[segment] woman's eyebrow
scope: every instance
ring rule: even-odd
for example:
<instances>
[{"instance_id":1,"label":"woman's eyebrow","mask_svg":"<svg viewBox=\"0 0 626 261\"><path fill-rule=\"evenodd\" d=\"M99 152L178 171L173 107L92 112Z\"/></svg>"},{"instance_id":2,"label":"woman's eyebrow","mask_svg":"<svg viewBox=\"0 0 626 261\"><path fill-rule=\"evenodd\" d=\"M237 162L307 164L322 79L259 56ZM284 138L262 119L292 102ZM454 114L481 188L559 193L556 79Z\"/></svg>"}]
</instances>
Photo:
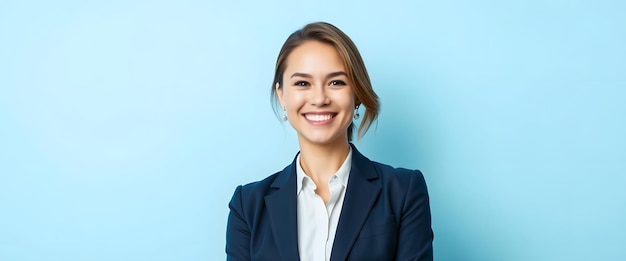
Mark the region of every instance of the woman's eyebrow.
<instances>
[{"instance_id":1,"label":"woman's eyebrow","mask_svg":"<svg viewBox=\"0 0 626 261\"><path fill-rule=\"evenodd\" d=\"M328 74L327 74L326 78L330 78L343 75L343 76L347 76L347 74L343 71L338 71L336 72L332 72ZM297 73L292 74L290 78L296 77L311 78L313 77L309 74L296 72Z\"/></svg>"},{"instance_id":2,"label":"woman's eyebrow","mask_svg":"<svg viewBox=\"0 0 626 261\"><path fill-rule=\"evenodd\" d=\"M338 72L333 72L328 74L326 78L330 78L340 76L347 76L347 74L343 71L336 71Z\"/></svg>"},{"instance_id":3,"label":"woman's eyebrow","mask_svg":"<svg viewBox=\"0 0 626 261\"><path fill-rule=\"evenodd\" d=\"M299 77L307 78L311 78L313 77L309 74L301 73L295 72L297 73L292 74L290 78Z\"/></svg>"}]
</instances>

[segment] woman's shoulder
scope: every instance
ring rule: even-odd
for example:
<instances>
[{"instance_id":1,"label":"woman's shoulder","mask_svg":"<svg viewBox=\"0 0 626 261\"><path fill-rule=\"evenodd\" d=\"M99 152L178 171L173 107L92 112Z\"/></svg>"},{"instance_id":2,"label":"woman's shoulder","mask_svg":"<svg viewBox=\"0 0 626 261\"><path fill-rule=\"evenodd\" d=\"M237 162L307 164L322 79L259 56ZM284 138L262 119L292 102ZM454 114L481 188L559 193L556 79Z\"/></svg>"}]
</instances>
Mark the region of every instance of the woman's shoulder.
<instances>
[{"instance_id":1,"label":"woman's shoulder","mask_svg":"<svg viewBox=\"0 0 626 261\"><path fill-rule=\"evenodd\" d=\"M400 188L408 186L423 186L425 189L425 182L424 177L421 171L417 169L411 169L399 167L396 167L376 161L370 159L361 153L353 146L353 151L357 151L353 156L353 165L357 166L359 172L364 172L364 174L368 179L373 178L377 178L382 182L384 186L391 186L394 188ZM374 173L372 173L372 169Z\"/></svg>"},{"instance_id":2,"label":"woman's shoulder","mask_svg":"<svg viewBox=\"0 0 626 261\"><path fill-rule=\"evenodd\" d=\"M418 188L425 191L426 189L426 184L424 176L420 170L416 169L411 169L399 167L395 167L375 161L371 161L382 182L386 186L390 186L396 189L403 188L407 188L411 187L413 189Z\"/></svg>"},{"instance_id":3,"label":"woman's shoulder","mask_svg":"<svg viewBox=\"0 0 626 261\"><path fill-rule=\"evenodd\" d=\"M410 178L411 176L412 175L423 176L423 175L421 171L417 169L411 169L400 167L394 167L390 165L370 160L374 167L380 175L387 176L387 177L406 178Z\"/></svg>"},{"instance_id":4,"label":"woman's shoulder","mask_svg":"<svg viewBox=\"0 0 626 261\"><path fill-rule=\"evenodd\" d=\"M281 172L277 172L261 180L242 185L237 186L230 201L229 205L231 209L235 209L243 213L256 213L264 200L265 196L274 182L276 178Z\"/></svg>"},{"instance_id":5,"label":"woman's shoulder","mask_svg":"<svg viewBox=\"0 0 626 261\"><path fill-rule=\"evenodd\" d=\"M293 164L287 166L282 170L276 172L260 180L248 183L247 184L238 186L236 193L241 193L242 196L256 198L263 198L268 192L281 186L286 183L290 176L291 169Z\"/></svg>"}]
</instances>

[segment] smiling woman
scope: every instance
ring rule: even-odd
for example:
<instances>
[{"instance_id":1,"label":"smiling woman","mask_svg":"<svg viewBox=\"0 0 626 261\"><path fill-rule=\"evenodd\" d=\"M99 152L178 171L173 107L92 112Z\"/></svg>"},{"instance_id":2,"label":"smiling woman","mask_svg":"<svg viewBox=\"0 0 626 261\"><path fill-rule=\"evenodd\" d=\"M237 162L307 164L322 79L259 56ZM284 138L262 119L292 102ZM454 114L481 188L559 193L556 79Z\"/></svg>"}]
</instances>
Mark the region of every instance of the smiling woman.
<instances>
[{"instance_id":1,"label":"smiling woman","mask_svg":"<svg viewBox=\"0 0 626 261\"><path fill-rule=\"evenodd\" d=\"M315 41L308 41L293 50L287 59L287 65L283 78L283 85L276 83L276 93L289 121L298 134L300 146L312 147L316 144L324 144L328 146L338 146L347 148L347 134L346 130L352 122L353 112L358 104L358 100L353 93L341 58L331 45Z\"/></svg>"},{"instance_id":2,"label":"smiling woman","mask_svg":"<svg viewBox=\"0 0 626 261\"><path fill-rule=\"evenodd\" d=\"M378 114L379 106L378 97L373 90L363 61L356 47L349 37L333 25L321 22L309 24L289 36L279 53L271 95L283 110L283 119L289 121L297 133L300 151L289 166L261 181L237 187L231 201L227 229L226 253L229 260L433 260L432 246L433 236L428 195L424 179L420 171L392 167L372 161L362 155L351 142L353 134L353 119L359 119L358 110L361 104L365 106L365 114L358 132L358 137L363 136Z\"/></svg>"}]
</instances>

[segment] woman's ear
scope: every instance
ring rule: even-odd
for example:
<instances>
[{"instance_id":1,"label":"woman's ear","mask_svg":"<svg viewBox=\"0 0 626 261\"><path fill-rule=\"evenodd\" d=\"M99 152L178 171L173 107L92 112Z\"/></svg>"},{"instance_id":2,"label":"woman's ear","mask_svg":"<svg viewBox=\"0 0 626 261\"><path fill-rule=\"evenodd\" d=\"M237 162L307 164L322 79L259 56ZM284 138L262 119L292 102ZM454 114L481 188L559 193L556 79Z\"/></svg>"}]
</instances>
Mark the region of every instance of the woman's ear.
<instances>
[{"instance_id":1,"label":"woman's ear","mask_svg":"<svg viewBox=\"0 0 626 261\"><path fill-rule=\"evenodd\" d=\"M283 98L283 89L281 88L279 82L275 83L275 88L276 94L278 97L281 107L281 108L285 108L285 104Z\"/></svg>"}]
</instances>

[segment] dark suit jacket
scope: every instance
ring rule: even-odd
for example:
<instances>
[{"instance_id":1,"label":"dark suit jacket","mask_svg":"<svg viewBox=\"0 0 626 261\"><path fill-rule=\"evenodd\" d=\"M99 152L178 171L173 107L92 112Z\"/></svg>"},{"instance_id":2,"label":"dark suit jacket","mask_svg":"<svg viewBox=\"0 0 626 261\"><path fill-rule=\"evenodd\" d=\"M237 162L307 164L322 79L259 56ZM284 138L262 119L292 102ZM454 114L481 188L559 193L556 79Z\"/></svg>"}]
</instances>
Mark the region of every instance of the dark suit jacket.
<instances>
[{"instance_id":1,"label":"dark suit jacket","mask_svg":"<svg viewBox=\"0 0 626 261\"><path fill-rule=\"evenodd\" d=\"M432 246L433 236L428 196L424 178L420 171L395 168L371 161L360 153L353 147L352 164L348 184L331 254L331 260L433 260ZM261 181L237 187L229 204L230 212L228 219L226 242L227 260L283 260L288 261L299 260L297 228L296 159L289 166Z\"/></svg>"}]
</instances>

